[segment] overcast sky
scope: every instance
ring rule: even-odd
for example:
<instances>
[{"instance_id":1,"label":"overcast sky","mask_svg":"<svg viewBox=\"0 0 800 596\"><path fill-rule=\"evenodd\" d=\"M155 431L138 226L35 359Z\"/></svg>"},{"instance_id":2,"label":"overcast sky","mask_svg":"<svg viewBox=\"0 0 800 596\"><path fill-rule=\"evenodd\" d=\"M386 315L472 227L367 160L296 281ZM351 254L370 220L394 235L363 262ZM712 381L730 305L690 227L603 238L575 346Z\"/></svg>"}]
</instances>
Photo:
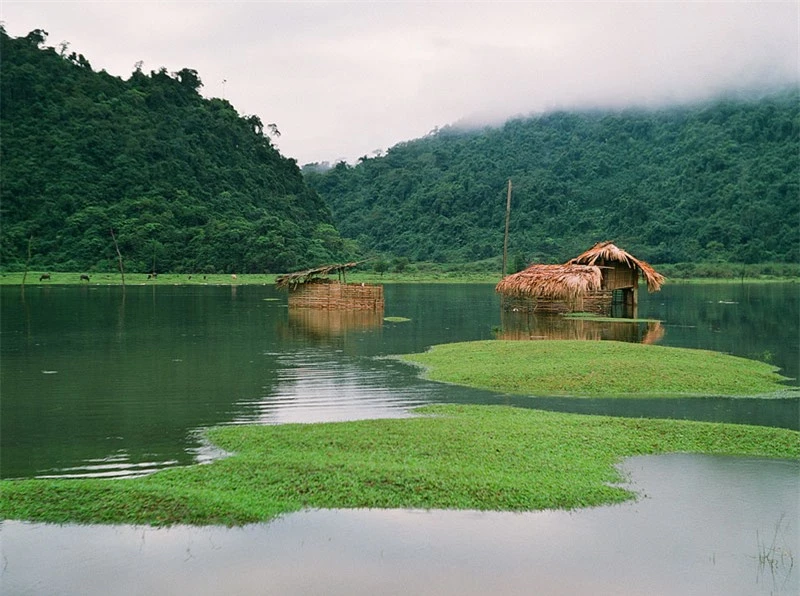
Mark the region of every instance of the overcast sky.
<instances>
[{"instance_id":1,"label":"overcast sky","mask_svg":"<svg viewBox=\"0 0 800 596\"><path fill-rule=\"evenodd\" d=\"M656 105L704 99L726 91L764 90L798 82L800 67L800 2L701 2L405 2L286 2L72 1L0 0L0 16L8 34L16 38L38 28L50 33L46 45L57 47L63 40L89 60L93 68L127 79L139 60L145 70L195 68L204 84L203 95L228 99L241 115L258 114L264 123L276 123L282 135L275 143L283 154L301 163L355 159L424 135L436 127L463 122L496 124L509 117L562 107Z\"/></svg>"}]
</instances>

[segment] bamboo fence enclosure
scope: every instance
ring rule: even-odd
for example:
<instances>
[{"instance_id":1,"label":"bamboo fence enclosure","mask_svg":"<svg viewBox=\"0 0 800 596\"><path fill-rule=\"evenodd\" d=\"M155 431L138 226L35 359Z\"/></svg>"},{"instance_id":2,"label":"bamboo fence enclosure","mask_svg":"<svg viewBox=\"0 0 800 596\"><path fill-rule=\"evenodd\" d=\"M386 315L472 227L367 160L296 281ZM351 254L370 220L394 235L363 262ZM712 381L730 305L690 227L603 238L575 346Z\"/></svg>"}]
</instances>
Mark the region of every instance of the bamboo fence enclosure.
<instances>
[{"instance_id":1,"label":"bamboo fence enclosure","mask_svg":"<svg viewBox=\"0 0 800 596\"><path fill-rule=\"evenodd\" d=\"M276 286L280 289L285 289L289 292L288 308L300 308L330 310L361 310L382 311L384 307L383 285L346 283L345 271L358 265L358 261L342 264L328 265L276 277ZM335 272L338 276L338 280L333 280L327 277Z\"/></svg>"},{"instance_id":2,"label":"bamboo fence enclosure","mask_svg":"<svg viewBox=\"0 0 800 596\"><path fill-rule=\"evenodd\" d=\"M370 310L374 311L383 310L384 306L383 286L377 285L351 284L335 282L327 282L317 281L297 285L289 288L289 297L288 302L289 308L299 308L333 310Z\"/></svg>"}]
</instances>

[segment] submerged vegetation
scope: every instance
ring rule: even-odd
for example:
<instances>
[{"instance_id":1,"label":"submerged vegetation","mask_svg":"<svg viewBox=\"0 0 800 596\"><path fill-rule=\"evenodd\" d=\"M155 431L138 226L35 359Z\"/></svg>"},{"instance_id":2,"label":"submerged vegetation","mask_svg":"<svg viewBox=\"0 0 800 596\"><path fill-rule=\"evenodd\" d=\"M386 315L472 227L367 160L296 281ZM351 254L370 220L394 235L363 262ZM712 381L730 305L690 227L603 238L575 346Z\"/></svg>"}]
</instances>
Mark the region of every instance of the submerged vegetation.
<instances>
[{"instance_id":1,"label":"submerged vegetation","mask_svg":"<svg viewBox=\"0 0 800 596\"><path fill-rule=\"evenodd\" d=\"M64 480L42 479L0 481L0 518L54 522L162 524L243 524L265 520L304 508L429 508L525 511L558 508L568 509L626 501L635 495L615 483L624 480L614 466L627 456L678 451L791 458L800 457L800 433L790 430L750 426L670 420L631 419L565 414L497 406L426 406L414 418L301 425L219 427L208 432L210 439L233 455L210 464L165 470L147 477L123 480L95 479Z\"/></svg>"},{"instance_id":2,"label":"submerged vegetation","mask_svg":"<svg viewBox=\"0 0 800 596\"><path fill-rule=\"evenodd\" d=\"M603 397L696 396L751 396L787 391L788 387L781 383L785 378L776 373L776 366L710 351L608 341L544 340L540 341L479 341L438 345L421 354L403 355L400 359L425 367L427 379L504 392L542 396L558 395Z\"/></svg>"}]
</instances>

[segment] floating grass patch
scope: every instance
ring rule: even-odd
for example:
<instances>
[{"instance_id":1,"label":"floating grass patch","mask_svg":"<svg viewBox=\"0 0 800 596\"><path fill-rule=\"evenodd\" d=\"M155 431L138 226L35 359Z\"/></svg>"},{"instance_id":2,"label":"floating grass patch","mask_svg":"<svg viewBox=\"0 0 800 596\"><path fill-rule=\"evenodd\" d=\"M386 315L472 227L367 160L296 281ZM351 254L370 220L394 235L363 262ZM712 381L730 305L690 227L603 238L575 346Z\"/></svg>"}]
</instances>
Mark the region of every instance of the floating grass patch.
<instances>
[{"instance_id":1,"label":"floating grass patch","mask_svg":"<svg viewBox=\"0 0 800 596\"><path fill-rule=\"evenodd\" d=\"M777 368L769 364L709 351L609 341L546 340L529 342L511 341L480 341L438 345L421 354L403 355L401 359L424 367L427 379L510 393L544 396L627 397L747 396L763 395L789 391L781 382L787 380L776 372Z\"/></svg>"},{"instance_id":2,"label":"floating grass patch","mask_svg":"<svg viewBox=\"0 0 800 596\"><path fill-rule=\"evenodd\" d=\"M391 316L389 317L384 317L383 321L394 323L398 323L409 322L411 319L403 317L395 316Z\"/></svg>"},{"instance_id":3,"label":"floating grass patch","mask_svg":"<svg viewBox=\"0 0 800 596\"><path fill-rule=\"evenodd\" d=\"M208 436L216 445L235 455L212 463L162 471L150 476L123 480L97 479L64 480L50 479L0 481L0 517L52 522L159 524L219 524L236 525L268 520L280 514L308 508L419 508L524 511L559 508L568 509L626 501L635 495L615 484L623 480L614 465L624 457L675 451L791 458L800 457L800 433L791 430L751 426L671 420L631 419L568 414L494 406L426 406L416 418L302 425L232 426L213 429Z\"/></svg>"}]
</instances>

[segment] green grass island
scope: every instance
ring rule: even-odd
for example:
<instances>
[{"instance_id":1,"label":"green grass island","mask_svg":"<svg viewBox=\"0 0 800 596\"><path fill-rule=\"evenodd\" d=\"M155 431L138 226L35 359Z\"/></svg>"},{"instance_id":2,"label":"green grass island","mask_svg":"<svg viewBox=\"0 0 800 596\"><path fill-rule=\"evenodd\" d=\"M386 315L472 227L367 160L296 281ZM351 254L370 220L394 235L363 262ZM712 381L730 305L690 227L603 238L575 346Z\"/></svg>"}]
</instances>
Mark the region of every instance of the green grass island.
<instances>
[{"instance_id":1,"label":"green grass island","mask_svg":"<svg viewBox=\"0 0 800 596\"><path fill-rule=\"evenodd\" d=\"M423 368L426 379L501 392L538 396L614 397L761 396L797 395L797 389L786 385L787 378L778 374L774 365L706 350L679 348L611 341L559 340L520 341L508 340L487 340L436 345L424 353L405 355L397 358Z\"/></svg>"},{"instance_id":2,"label":"green grass island","mask_svg":"<svg viewBox=\"0 0 800 596\"><path fill-rule=\"evenodd\" d=\"M800 432L768 427L676 420L623 418L559 413L500 406L437 405L417 408L411 418L331 423L217 427L206 431L210 441L231 455L211 463L164 470L145 477L122 479L9 479L0 481L0 518L56 523L239 525L265 521L306 508L396 508L528 511L589 507L634 499L616 465L629 456L679 452L800 459ZM605 341L494 341L441 344L422 354L402 356L402 360L424 367L427 378L499 391L537 395L614 396L761 395L769 398L794 393L772 365L707 351Z\"/></svg>"},{"instance_id":3,"label":"green grass island","mask_svg":"<svg viewBox=\"0 0 800 596\"><path fill-rule=\"evenodd\" d=\"M207 434L215 444L233 455L209 464L167 469L146 477L127 479L29 479L0 481L0 517L56 523L239 525L264 521L305 508L395 508L524 511L579 508L626 501L636 496L620 484L624 479L615 465L628 456L674 452L688 452L785 458L800 458L800 433L784 429L729 424L565 414L501 406L436 405L418 408L412 418L268 426L228 426L211 429Z\"/></svg>"}]
</instances>

